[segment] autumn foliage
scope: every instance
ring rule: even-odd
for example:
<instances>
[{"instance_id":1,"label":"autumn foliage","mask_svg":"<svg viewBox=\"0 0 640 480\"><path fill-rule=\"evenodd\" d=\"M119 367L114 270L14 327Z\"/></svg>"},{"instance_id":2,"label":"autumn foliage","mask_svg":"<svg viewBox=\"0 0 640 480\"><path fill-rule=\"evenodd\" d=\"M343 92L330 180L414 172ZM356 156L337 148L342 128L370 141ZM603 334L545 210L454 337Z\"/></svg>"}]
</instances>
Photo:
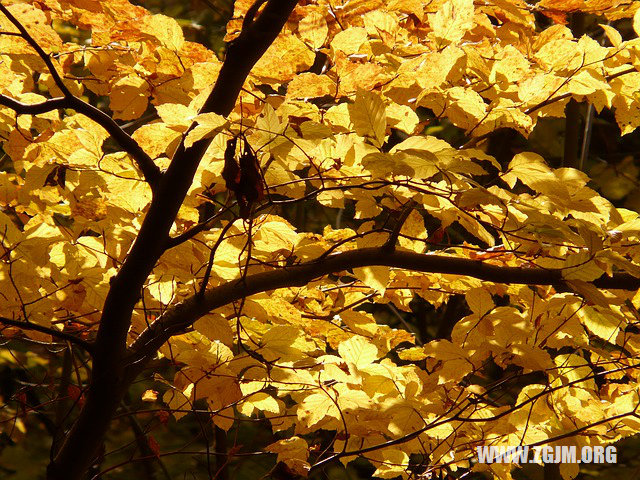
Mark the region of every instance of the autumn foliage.
<instances>
[{"instance_id":1,"label":"autumn foliage","mask_svg":"<svg viewBox=\"0 0 640 480\"><path fill-rule=\"evenodd\" d=\"M305 0L237 0L226 24L226 50L222 56L185 37L184 23L122 0L2 0L0 7L0 323L0 367L9 380L0 384L0 459L30 447L34 434L48 437L47 479L135 478L131 472L145 464L149 472L178 468L167 463L184 448L200 451L199 478L224 478L255 453L275 477L295 478L366 460L375 478L429 478L428 474L510 479L514 465L477 463L476 447L484 445L608 445L640 432L639 400L640 216L631 204L611 203L601 175L592 182L587 172L592 122L602 117L629 139L640 125L640 3L616 0ZM547 126L566 117L564 164L544 158L527 142ZM198 427L178 445L162 433L189 423ZM562 464L558 473L566 480L579 474L579 464ZM495 146L509 138L521 139L499 155ZM254 433L240 442L237 434L251 422Z\"/></svg>"}]
</instances>

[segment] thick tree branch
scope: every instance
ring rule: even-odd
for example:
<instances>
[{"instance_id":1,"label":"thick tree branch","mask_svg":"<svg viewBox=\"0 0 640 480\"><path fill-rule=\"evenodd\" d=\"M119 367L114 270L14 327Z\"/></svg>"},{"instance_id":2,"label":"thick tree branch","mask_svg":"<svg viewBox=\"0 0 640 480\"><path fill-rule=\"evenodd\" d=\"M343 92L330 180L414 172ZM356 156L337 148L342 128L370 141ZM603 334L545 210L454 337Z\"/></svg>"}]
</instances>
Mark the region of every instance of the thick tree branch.
<instances>
[{"instance_id":1,"label":"thick tree branch","mask_svg":"<svg viewBox=\"0 0 640 480\"><path fill-rule=\"evenodd\" d=\"M180 333L208 312L247 296L280 288L306 285L314 279L328 274L365 266L386 266L429 273L464 275L495 283L563 286L562 270L552 270L539 268L507 267L495 265L476 260L403 251L392 251L384 247L367 248L334 254L317 261L311 261L273 271L258 273L208 290L202 295L195 295L168 310L147 328L131 346L130 363L135 364L135 375L154 354L173 335ZM596 287L632 290L640 288L640 279L626 274L618 274L611 277L604 276L592 282Z\"/></svg>"},{"instance_id":2,"label":"thick tree branch","mask_svg":"<svg viewBox=\"0 0 640 480\"><path fill-rule=\"evenodd\" d=\"M211 140L203 138L188 148L180 144L166 172L162 175L153 199L134 243L120 270L112 279L110 289L105 302L95 344L92 378L85 405L60 450L48 467L48 480L78 480L90 465L98 450L114 414L133 378L125 370L126 341L132 313L143 285L166 247L171 226L193 180L197 167ZM295 7L297 0L269 0L262 12L230 46L215 85L201 112L212 112L225 116L231 112L247 75L277 36Z\"/></svg>"},{"instance_id":3,"label":"thick tree branch","mask_svg":"<svg viewBox=\"0 0 640 480\"><path fill-rule=\"evenodd\" d=\"M565 108L565 125L564 148L562 167L578 168L578 163L581 125L580 124L581 117L580 112L580 105L574 98L570 99Z\"/></svg>"},{"instance_id":4,"label":"thick tree branch","mask_svg":"<svg viewBox=\"0 0 640 480\"><path fill-rule=\"evenodd\" d=\"M240 35L228 45L226 57L214 89L203 107L203 111L216 113L225 116L230 113L248 74L255 64L263 55L276 38L297 3L297 0L269 0L257 18L251 22L247 22ZM265 2L258 0L256 4Z\"/></svg>"}]
</instances>

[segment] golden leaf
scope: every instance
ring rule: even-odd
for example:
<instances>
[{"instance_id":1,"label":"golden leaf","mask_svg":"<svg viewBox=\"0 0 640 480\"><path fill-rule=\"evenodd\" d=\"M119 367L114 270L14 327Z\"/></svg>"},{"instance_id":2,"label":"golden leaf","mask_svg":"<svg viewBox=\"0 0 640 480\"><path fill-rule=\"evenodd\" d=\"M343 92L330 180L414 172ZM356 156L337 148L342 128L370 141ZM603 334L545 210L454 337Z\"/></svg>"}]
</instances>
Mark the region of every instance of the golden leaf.
<instances>
[{"instance_id":1,"label":"golden leaf","mask_svg":"<svg viewBox=\"0 0 640 480\"><path fill-rule=\"evenodd\" d=\"M357 91L355 102L348 107L351 120L357 133L362 136L370 139L373 145L380 148L384 142L386 127L386 112L384 103L379 95L361 89Z\"/></svg>"},{"instance_id":2,"label":"golden leaf","mask_svg":"<svg viewBox=\"0 0 640 480\"><path fill-rule=\"evenodd\" d=\"M443 45L459 42L473 25L472 21L474 10L474 5L473 0L449 0L439 8L437 13L429 15L429 21L435 38Z\"/></svg>"}]
</instances>

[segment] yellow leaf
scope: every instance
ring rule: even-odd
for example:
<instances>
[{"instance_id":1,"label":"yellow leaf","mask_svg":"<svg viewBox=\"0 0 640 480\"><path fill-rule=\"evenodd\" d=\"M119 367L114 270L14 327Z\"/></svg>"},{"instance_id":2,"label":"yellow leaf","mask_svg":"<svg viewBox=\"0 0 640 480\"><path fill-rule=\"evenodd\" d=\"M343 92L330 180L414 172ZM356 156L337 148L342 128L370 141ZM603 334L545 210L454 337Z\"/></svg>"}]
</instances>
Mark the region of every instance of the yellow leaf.
<instances>
[{"instance_id":1,"label":"yellow leaf","mask_svg":"<svg viewBox=\"0 0 640 480\"><path fill-rule=\"evenodd\" d=\"M121 208L127 211L138 212L142 210L147 206L151 199L151 193L149 187L146 183L131 179L116 177L112 175L106 175L102 177L107 182L105 192L109 194L104 197L107 204Z\"/></svg>"},{"instance_id":2,"label":"yellow leaf","mask_svg":"<svg viewBox=\"0 0 640 480\"><path fill-rule=\"evenodd\" d=\"M577 310L577 315L586 328L593 334L601 339L610 343L615 344L622 325L622 319L613 315L605 309L587 305Z\"/></svg>"},{"instance_id":3,"label":"yellow leaf","mask_svg":"<svg viewBox=\"0 0 640 480\"><path fill-rule=\"evenodd\" d=\"M362 335L366 337L374 337L380 329L372 315L362 312L350 310L343 311L339 316L345 325L347 325L352 332Z\"/></svg>"},{"instance_id":4,"label":"yellow leaf","mask_svg":"<svg viewBox=\"0 0 640 480\"><path fill-rule=\"evenodd\" d=\"M432 92L428 91L423 92L419 98L419 104L432 110L438 115L445 115L453 123L458 127L470 130L478 126L487 117L487 106L482 97L472 89L459 86L455 86L447 89L443 92L436 91Z\"/></svg>"},{"instance_id":5,"label":"yellow leaf","mask_svg":"<svg viewBox=\"0 0 640 480\"><path fill-rule=\"evenodd\" d=\"M371 173L373 178L386 178L397 175L409 176L413 176L415 173L412 168L403 162L396 162L394 156L385 152L375 152L366 154L363 158L361 162L364 169ZM431 174L437 173L435 167L434 170ZM421 177L425 179L429 177Z\"/></svg>"},{"instance_id":6,"label":"yellow leaf","mask_svg":"<svg viewBox=\"0 0 640 480\"><path fill-rule=\"evenodd\" d=\"M162 123L146 124L136 130L132 136L149 156L156 158L164 154L170 157L177 146L178 142L181 137L180 132L173 129Z\"/></svg>"},{"instance_id":7,"label":"yellow leaf","mask_svg":"<svg viewBox=\"0 0 640 480\"><path fill-rule=\"evenodd\" d=\"M330 79L327 75L318 75L314 73L306 72L298 75L290 82L287 88L287 97L294 98L313 98L331 95L335 95L336 93L337 86L334 81Z\"/></svg>"},{"instance_id":8,"label":"yellow leaf","mask_svg":"<svg viewBox=\"0 0 640 480\"><path fill-rule=\"evenodd\" d=\"M287 439L280 440L267 446L265 450L273 453L277 453L278 455L277 461L282 461L285 459L296 458L304 460L308 459L308 444L302 437L294 436Z\"/></svg>"},{"instance_id":9,"label":"yellow leaf","mask_svg":"<svg viewBox=\"0 0 640 480\"><path fill-rule=\"evenodd\" d=\"M554 367L553 361L547 351L536 346L520 343L515 344L511 344L508 353L509 361L524 368L525 372L536 371L543 371Z\"/></svg>"},{"instance_id":10,"label":"yellow leaf","mask_svg":"<svg viewBox=\"0 0 640 480\"><path fill-rule=\"evenodd\" d=\"M424 359L428 356L422 347L413 347L401 350L398 353L399 358L403 360L410 361L419 361Z\"/></svg>"},{"instance_id":11,"label":"yellow leaf","mask_svg":"<svg viewBox=\"0 0 640 480\"><path fill-rule=\"evenodd\" d=\"M338 347L338 351L341 357L350 364L356 367L366 367L376 360L379 356L378 349L366 339L360 336L354 336L340 343Z\"/></svg>"},{"instance_id":12,"label":"yellow leaf","mask_svg":"<svg viewBox=\"0 0 640 480\"><path fill-rule=\"evenodd\" d=\"M298 405L297 412L297 416L298 420L307 427L312 427L317 424L327 416L337 419L341 415L334 401L329 396L327 393L322 392L309 395Z\"/></svg>"},{"instance_id":13,"label":"yellow leaf","mask_svg":"<svg viewBox=\"0 0 640 480\"><path fill-rule=\"evenodd\" d=\"M256 232L254 239L255 248L262 251L273 252L280 250L291 251L293 247L297 242L298 236L292 226L285 220L274 215L265 215L256 219L256 227L254 227Z\"/></svg>"},{"instance_id":14,"label":"yellow leaf","mask_svg":"<svg viewBox=\"0 0 640 480\"><path fill-rule=\"evenodd\" d=\"M338 127L343 130L349 130L351 125L351 121L349 113L348 104L342 103L329 108L323 118L331 125Z\"/></svg>"},{"instance_id":15,"label":"yellow leaf","mask_svg":"<svg viewBox=\"0 0 640 480\"><path fill-rule=\"evenodd\" d=\"M149 84L143 79L136 75L129 75L117 81L112 89L110 97L110 107L114 114L114 118L118 119L127 120L138 118L147 109L149 94Z\"/></svg>"},{"instance_id":16,"label":"yellow leaf","mask_svg":"<svg viewBox=\"0 0 640 480\"><path fill-rule=\"evenodd\" d=\"M428 360L433 362L440 366L437 372L439 379L439 384L455 381L462 378L474 368L467 358L467 352L458 345L448 340L437 340L431 342L423 347L425 353L428 357Z\"/></svg>"},{"instance_id":17,"label":"yellow leaf","mask_svg":"<svg viewBox=\"0 0 640 480\"><path fill-rule=\"evenodd\" d=\"M430 91L435 88L442 87L445 82L450 81L456 81L464 70L467 62L469 61L468 56L463 49L449 44L444 50L437 52L429 52L423 56L417 66L411 65L410 63L402 64L398 67L398 72L407 75L421 87L426 91Z\"/></svg>"},{"instance_id":18,"label":"yellow leaf","mask_svg":"<svg viewBox=\"0 0 640 480\"><path fill-rule=\"evenodd\" d=\"M568 280L567 283L572 289L593 304L604 307L609 307L609 302L603 292L591 283L576 279L574 280Z\"/></svg>"},{"instance_id":19,"label":"yellow leaf","mask_svg":"<svg viewBox=\"0 0 640 480\"><path fill-rule=\"evenodd\" d=\"M593 377L593 372L586 360L575 354L562 354L555 357L554 361L558 367L556 374L553 369L548 371L551 378L556 377L556 379L563 377L563 384L571 382L573 387L595 390L595 381ZM553 386L557 382L554 380ZM583 381L579 380L586 379Z\"/></svg>"},{"instance_id":20,"label":"yellow leaf","mask_svg":"<svg viewBox=\"0 0 640 480\"><path fill-rule=\"evenodd\" d=\"M281 405L277 399L264 392L256 392L248 397L242 404L240 411L245 415L250 416L255 412L269 412L275 414L281 413Z\"/></svg>"},{"instance_id":21,"label":"yellow leaf","mask_svg":"<svg viewBox=\"0 0 640 480\"><path fill-rule=\"evenodd\" d=\"M637 86L640 81L640 72L634 72L613 79L610 83L611 89L615 95L612 101L612 106L615 110L616 120L621 129L623 135L633 132L640 124L640 104L638 90Z\"/></svg>"},{"instance_id":22,"label":"yellow leaf","mask_svg":"<svg viewBox=\"0 0 640 480\"><path fill-rule=\"evenodd\" d=\"M438 9L437 13L429 15L429 22L433 31L434 37L442 44L454 43L460 41L466 33L473 25L473 21L474 7L473 0L449 0Z\"/></svg>"},{"instance_id":23,"label":"yellow leaf","mask_svg":"<svg viewBox=\"0 0 640 480\"><path fill-rule=\"evenodd\" d=\"M199 381L195 390L198 398L206 398L210 409L213 411L220 411L220 415L214 415L212 419L216 425L225 430L229 430L234 423L234 411L232 407L242 398L242 393L239 387L236 379L228 369L219 367L217 370L218 375L212 376L206 376Z\"/></svg>"},{"instance_id":24,"label":"yellow leaf","mask_svg":"<svg viewBox=\"0 0 640 480\"><path fill-rule=\"evenodd\" d=\"M619 48L623 40L621 35L618 30L610 26L611 25L602 24L598 26L600 26L604 31L607 37L611 43L614 47Z\"/></svg>"},{"instance_id":25,"label":"yellow leaf","mask_svg":"<svg viewBox=\"0 0 640 480\"><path fill-rule=\"evenodd\" d=\"M165 103L164 104L155 106L158 114L164 123L182 132L186 130L191 124L194 118L197 114L197 112L191 108L181 104Z\"/></svg>"},{"instance_id":26,"label":"yellow leaf","mask_svg":"<svg viewBox=\"0 0 640 480\"><path fill-rule=\"evenodd\" d=\"M229 347L233 346L235 335L227 319L223 315L213 313L204 316L195 322L194 326L195 330L199 332L210 340L213 341L217 340Z\"/></svg>"},{"instance_id":27,"label":"yellow leaf","mask_svg":"<svg viewBox=\"0 0 640 480\"><path fill-rule=\"evenodd\" d=\"M6 6L8 10L22 25L26 26L30 36L36 41L38 45L46 51L58 52L62 44L60 37L51 26L51 20L46 10L31 2L21 2ZM1 46L3 54L20 53L29 55L34 53L30 46L25 42L15 41L15 37L11 37L7 36L7 42ZM0 27L4 31L16 31L15 27L3 14L0 23Z\"/></svg>"},{"instance_id":28,"label":"yellow leaf","mask_svg":"<svg viewBox=\"0 0 640 480\"><path fill-rule=\"evenodd\" d=\"M335 35L331 43L331 48L335 51L341 51L348 55L358 53L360 48L368 39L367 31L361 27L352 27L347 28Z\"/></svg>"},{"instance_id":29,"label":"yellow leaf","mask_svg":"<svg viewBox=\"0 0 640 480\"><path fill-rule=\"evenodd\" d=\"M296 73L306 70L314 63L315 55L304 42L294 35L280 35L273 43L252 69L251 75L257 77L261 80L282 83L293 79Z\"/></svg>"},{"instance_id":30,"label":"yellow leaf","mask_svg":"<svg viewBox=\"0 0 640 480\"><path fill-rule=\"evenodd\" d=\"M569 254L565 260L565 265L562 271L562 277L567 280L578 280L586 282L592 281L600 277L604 272L593 260L593 255L587 251L583 251L578 253Z\"/></svg>"},{"instance_id":31,"label":"yellow leaf","mask_svg":"<svg viewBox=\"0 0 640 480\"><path fill-rule=\"evenodd\" d=\"M142 401L147 402L153 402L157 400L158 392L154 390L146 390L141 397Z\"/></svg>"},{"instance_id":32,"label":"yellow leaf","mask_svg":"<svg viewBox=\"0 0 640 480\"><path fill-rule=\"evenodd\" d=\"M387 45L391 47L395 45L399 30L398 19L395 13L391 11L372 10L363 15L363 21L368 34L372 38L379 38Z\"/></svg>"},{"instance_id":33,"label":"yellow leaf","mask_svg":"<svg viewBox=\"0 0 640 480\"><path fill-rule=\"evenodd\" d=\"M372 462L377 468L373 475L374 477L387 479L405 475L409 464L409 457L407 453L398 449L385 449L372 455L371 454Z\"/></svg>"},{"instance_id":34,"label":"yellow leaf","mask_svg":"<svg viewBox=\"0 0 640 480\"><path fill-rule=\"evenodd\" d=\"M419 240L427 240L428 235L422 215L416 210L412 210L402 226L400 233L399 244L403 247L419 253L425 252L427 248L426 242ZM404 235L412 238L403 238Z\"/></svg>"},{"instance_id":35,"label":"yellow leaf","mask_svg":"<svg viewBox=\"0 0 640 480\"><path fill-rule=\"evenodd\" d=\"M312 11L301 19L298 25L298 29L300 33L301 38L307 42L313 49L318 49L323 46L328 33L328 28L327 23L323 15L316 11Z\"/></svg>"},{"instance_id":36,"label":"yellow leaf","mask_svg":"<svg viewBox=\"0 0 640 480\"><path fill-rule=\"evenodd\" d=\"M480 316L484 315L488 312L493 309L495 305L491 296L484 288L475 288L468 291L465 296L467 303L475 315Z\"/></svg>"},{"instance_id":37,"label":"yellow leaf","mask_svg":"<svg viewBox=\"0 0 640 480\"><path fill-rule=\"evenodd\" d=\"M398 11L410 14L412 14L421 21L423 21L424 13L424 7L421 0L391 0L388 4L388 9L391 11Z\"/></svg>"},{"instance_id":38,"label":"yellow leaf","mask_svg":"<svg viewBox=\"0 0 640 480\"><path fill-rule=\"evenodd\" d=\"M294 359L298 360L302 357L303 353L310 352L315 349L315 344L309 339L305 337L303 332L297 327L286 325L277 325L270 328L262 337L262 343L265 349L261 352L268 360L273 361L277 360L286 361Z\"/></svg>"},{"instance_id":39,"label":"yellow leaf","mask_svg":"<svg viewBox=\"0 0 640 480\"><path fill-rule=\"evenodd\" d=\"M355 102L348 106L351 122L353 123L356 133L371 140L372 144L379 148L383 145L385 136L386 126L386 118L385 105L382 99L378 94L359 89L356 94Z\"/></svg>"},{"instance_id":40,"label":"yellow leaf","mask_svg":"<svg viewBox=\"0 0 640 480\"><path fill-rule=\"evenodd\" d=\"M371 267L354 268L353 270L355 277L362 281L366 285L376 290L383 295L389 281L390 272L389 267L381 266L373 266Z\"/></svg>"},{"instance_id":41,"label":"yellow leaf","mask_svg":"<svg viewBox=\"0 0 640 480\"><path fill-rule=\"evenodd\" d=\"M355 211L356 209L355 218L360 219L373 218L383 211L375 199L376 198L368 197L363 199L360 199L356 202Z\"/></svg>"},{"instance_id":42,"label":"yellow leaf","mask_svg":"<svg viewBox=\"0 0 640 480\"><path fill-rule=\"evenodd\" d=\"M169 389L164 393L162 401L168 405L175 419L178 420L187 414L185 410L189 410L193 407L190 400L194 384L190 384L182 391L175 389Z\"/></svg>"},{"instance_id":43,"label":"yellow leaf","mask_svg":"<svg viewBox=\"0 0 640 480\"><path fill-rule=\"evenodd\" d=\"M204 138L208 138L215 135L227 125L227 120L220 115L213 113L204 113L197 116L194 120L197 125L188 134L184 142L186 148L191 146L196 142Z\"/></svg>"},{"instance_id":44,"label":"yellow leaf","mask_svg":"<svg viewBox=\"0 0 640 480\"><path fill-rule=\"evenodd\" d=\"M264 298L253 296L252 300L260 311L254 314L247 310L251 301L247 302L245 309L248 315L252 315L263 321L268 320L273 323L279 324L298 325L305 325L307 320L303 320L301 311L287 299L274 295L269 295Z\"/></svg>"},{"instance_id":45,"label":"yellow leaf","mask_svg":"<svg viewBox=\"0 0 640 480\"><path fill-rule=\"evenodd\" d=\"M159 14L142 17L141 31L159 40L162 45L176 52L181 50L184 43L184 38L182 30L174 18Z\"/></svg>"},{"instance_id":46,"label":"yellow leaf","mask_svg":"<svg viewBox=\"0 0 640 480\"><path fill-rule=\"evenodd\" d=\"M513 188L517 180L528 186L534 190L550 196L568 199L569 193L564 183L553 174L542 157L540 155L530 152L524 152L516 155L509 164L507 171L503 176L503 180Z\"/></svg>"},{"instance_id":47,"label":"yellow leaf","mask_svg":"<svg viewBox=\"0 0 640 480\"><path fill-rule=\"evenodd\" d=\"M577 74L571 77L568 86L570 92L576 95L588 95L600 90L607 90L609 87L603 75L593 69L584 69Z\"/></svg>"},{"instance_id":48,"label":"yellow leaf","mask_svg":"<svg viewBox=\"0 0 640 480\"><path fill-rule=\"evenodd\" d=\"M2 233L2 237L3 241L10 247L15 245L22 240L23 236L19 229L16 226L11 219L11 218L1 211L0 212L0 230Z\"/></svg>"},{"instance_id":49,"label":"yellow leaf","mask_svg":"<svg viewBox=\"0 0 640 480\"><path fill-rule=\"evenodd\" d=\"M257 136L257 146L266 145L270 148L272 143L284 129L284 128L277 113L271 105L267 103L264 107L260 117L256 120Z\"/></svg>"},{"instance_id":50,"label":"yellow leaf","mask_svg":"<svg viewBox=\"0 0 640 480\"><path fill-rule=\"evenodd\" d=\"M413 134L419 122L419 118L413 109L405 105L401 105L396 103L391 103L386 109L386 118L389 126L399 129L408 134Z\"/></svg>"}]
</instances>

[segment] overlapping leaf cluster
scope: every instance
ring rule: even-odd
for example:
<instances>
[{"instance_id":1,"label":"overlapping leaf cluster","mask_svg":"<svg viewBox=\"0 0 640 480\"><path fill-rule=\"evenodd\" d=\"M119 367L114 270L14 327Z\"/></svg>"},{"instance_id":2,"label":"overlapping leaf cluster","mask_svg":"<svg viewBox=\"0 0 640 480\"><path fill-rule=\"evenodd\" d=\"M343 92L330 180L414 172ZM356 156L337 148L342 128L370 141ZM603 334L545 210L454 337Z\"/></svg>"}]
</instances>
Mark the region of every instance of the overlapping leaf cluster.
<instances>
[{"instance_id":1,"label":"overlapping leaf cluster","mask_svg":"<svg viewBox=\"0 0 640 480\"><path fill-rule=\"evenodd\" d=\"M638 100L640 39L624 39L608 21L632 18L636 34L640 34L640 5L612 0L586 1L570 8L544 1L533 7L520 0L301 1L282 33L251 73L236 108L228 118L198 112L219 70L219 61L201 46L185 40L176 21L118 0L87 3L44 0L12 3L7 7L48 53L73 93L99 104L116 119L131 122L132 137L162 169L181 140L188 146L205 137L213 138L174 225L175 246L164 254L147 282L129 334L132 341L158 316L199 290L204 279L210 289L252 275L356 249L384 245L397 227L397 249L478 260L498 266L562 270L562 286L488 283L469 276L417 272L382 266L365 266L298 286L255 295L202 316L188 333L175 336L160 351L181 367L162 398L178 418L199 399L207 399L216 426L228 430L238 415L266 417L283 439L265 448L299 475L334 455L346 463L362 453L375 465L378 478L407 477L413 469L464 468L488 469L501 478L509 478L509 465L472 465L476 445L536 444L563 438L580 446L608 443L638 432L637 311L640 299L634 292L598 289L590 282L615 272L640 277L640 218L636 212L616 208L589 186L586 174L570 168L551 169L540 156L523 151L504 167L478 145L460 148L425 133L424 110L460 128L472 139L508 127L528 136L541 117L562 116L570 98L614 111L623 134L640 126ZM58 329L82 326L89 339L111 283L137 233L153 195L133 159L96 122L71 110L17 116L10 107L0 109L0 133L6 155L2 174L0 315ZM31 105L61 95L46 66L29 45L14 35L1 35L0 90L4 95ZM362 305L378 302L407 313L416 295L438 308L455 295L464 295L469 310L447 337L422 344L413 334L380 324ZM229 217L237 210L221 179L227 139L244 134L259 159L267 190L264 202L254 206L253 221ZM353 209L354 219L345 227L306 232L286 217L286 206L303 201L319 209ZM607 42L575 37L561 22L541 30L533 18L536 10L560 22L574 8L600 16ZM534 379L508 400L495 394L498 387L481 382L488 363ZM228 41L237 36L251 1L236 1L236 12L228 27ZM87 34L84 45L63 41L58 31L67 24ZM225 212L201 228L207 203ZM320 429L336 433L329 445L314 442ZM51 340L44 332L18 332L37 340ZM561 467L566 479L576 474L576 464ZM13 25L1 18L3 32L15 32ZM213 269L205 275L213 247Z\"/></svg>"}]
</instances>

